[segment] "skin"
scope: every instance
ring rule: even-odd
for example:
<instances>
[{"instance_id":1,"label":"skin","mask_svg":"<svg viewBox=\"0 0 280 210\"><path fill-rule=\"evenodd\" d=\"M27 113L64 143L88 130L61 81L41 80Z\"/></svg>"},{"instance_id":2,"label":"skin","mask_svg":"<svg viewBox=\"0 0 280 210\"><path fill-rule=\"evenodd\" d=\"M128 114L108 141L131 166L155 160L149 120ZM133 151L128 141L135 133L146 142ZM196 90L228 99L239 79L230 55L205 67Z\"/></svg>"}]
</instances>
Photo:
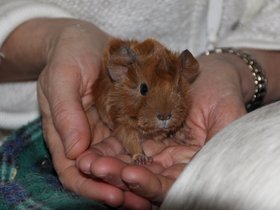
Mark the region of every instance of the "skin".
<instances>
[{"instance_id":1,"label":"skin","mask_svg":"<svg viewBox=\"0 0 280 210\"><path fill-rule=\"evenodd\" d=\"M198 150L214 135L220 130L233 121L246 114L244 104L250 100L254 92L253 78L248 68L240 59L233 55L219 54L198 57L200 68L200 74L192 86L193 106L186 122L188 134L187 138L192 140L193 145L187 146L177 145L167 140L162 142L147 141L143 144L146 155L153 155L154 162L148 166L137 166L126 164L130 160L117 140L110 137L110 130L101 122L93 106L94 102L91 93L91 88L99 73L100 61L103 51L111 37L93 25L84 21L69 19L33 19L19 26L7 39L1 49L5 56L0 65L0 82L15 81L38 80L38 96L43 118L43 126L46 142L52 155L54 166L63 185L67 188L83 196L101 201L109 205L132 209L155 209L161 202L176 178ZM249 53L253 55L262 65L268 80L268 92L263 102L266 104L279 99L280 87L277 80L280 76L275 66L280 66L280 53L262 50L244 49Z\"/></svg>"}]
</instances>

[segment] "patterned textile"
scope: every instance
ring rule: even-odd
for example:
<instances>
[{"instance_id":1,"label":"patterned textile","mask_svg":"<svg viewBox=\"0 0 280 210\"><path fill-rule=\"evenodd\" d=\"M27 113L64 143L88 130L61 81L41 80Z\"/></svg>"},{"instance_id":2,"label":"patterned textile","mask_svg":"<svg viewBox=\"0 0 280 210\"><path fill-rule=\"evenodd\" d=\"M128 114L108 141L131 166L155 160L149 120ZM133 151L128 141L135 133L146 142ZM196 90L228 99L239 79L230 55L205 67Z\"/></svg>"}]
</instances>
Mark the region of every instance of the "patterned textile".
<instances>
[{"instance_id":1,"label":"patterned textile","mask_svg":"<svg viewBox=\"0 0 280 210\"><path fill-rule=\"evenodd\" d=\"M60 183L52 166L52 162L43 138L40 119L39 119L23 127L4 139L4 142L0 148L0 174L1 178L0 189L0 209L3 210L9 209L18 210L23 210L27 209L32 210L38 209L47 210L54 209L65 210L63 209L71 210L82 209L80 210L92 209L105 210L110 208L102 204L95 201L90 201L84 198L78 196L64 189Z\"/></svg>"}]
</instances>

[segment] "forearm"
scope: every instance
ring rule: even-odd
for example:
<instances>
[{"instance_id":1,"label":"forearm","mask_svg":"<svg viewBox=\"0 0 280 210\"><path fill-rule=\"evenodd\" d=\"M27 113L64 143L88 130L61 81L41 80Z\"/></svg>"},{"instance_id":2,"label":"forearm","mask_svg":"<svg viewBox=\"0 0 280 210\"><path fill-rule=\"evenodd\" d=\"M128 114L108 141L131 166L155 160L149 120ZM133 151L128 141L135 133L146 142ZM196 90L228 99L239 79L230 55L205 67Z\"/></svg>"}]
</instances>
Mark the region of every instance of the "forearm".
<instances>
[{"instance_id":1,"label":"forearm","mask_svg":"<svg viewBox=\"0 0 280 210\"><path fill-rule=\"evenodd\" d=\"M14 30L6 40L2 46L1 51L4 55L4 59L2 59L0 67L0 82L17 81L30 80L34 80L38 78L38 76L46 64L47 54L52 43L63 28L73 20L69 19L51 19L33 19L22 24Z\"/></svg>"},{"instance_id":2,"label":"forearm","mask_svg":"<svg viewBox=\"0 0 280 210\"><path fill-rule=\"evenodd\" d=\"M47 23L49 21L42 19L35 19L26 22L21 25L14 30L6 40L3 45L1 51L5 56L1 63L0 68L0 81L3 82L10 81L29 80L33 80L37 78L40 71L44 66L44 56L51 34L49 30L48 32L49 27ZM52 28L51 31L52 32L57 28Z\"/></svg>"}]
</instances>

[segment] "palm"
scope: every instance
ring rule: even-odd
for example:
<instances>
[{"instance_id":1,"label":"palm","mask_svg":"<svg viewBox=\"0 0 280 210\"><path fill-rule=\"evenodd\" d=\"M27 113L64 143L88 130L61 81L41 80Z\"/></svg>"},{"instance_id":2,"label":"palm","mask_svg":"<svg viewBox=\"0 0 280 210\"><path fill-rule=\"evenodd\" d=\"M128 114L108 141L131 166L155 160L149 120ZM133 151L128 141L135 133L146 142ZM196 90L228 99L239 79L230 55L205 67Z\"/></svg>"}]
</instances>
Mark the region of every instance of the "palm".
<instances>
[{"instance_id":1,"label":"palm","mask_svg":"<svg viewBox=\"0 0 280 210\"><path fill-rule=\"evenodd\" d=\"M138 198L138 203L147 204L151 203L158 204L162 202L167 192L186 165L200 148L217 132L231 122L246 113L240 92L238 90L239 84L235 74L235 70L225 73L225 69L232 66L222 64L220 69L208 67L212 70L202 72L195 82L192 87L193 105L187 120L186 121L187 131L186 141L191 144L184 145L180 145L173 141L167 140L161 142L149 141L144 142L143 147L146 154L153 157L154 161L151 165L145 166L136 166L127 164L126 161L130 161L129 156L125 155L125 151L118 141L113 138L109 138L94 146L92 150L89 150L78 159L78 167L87 166L86 171L94 177L100 178L105 182L124 190L131 190L125 195L135 196L131 202L124 195L125 205L136 209L135 202ZM109 154L110 157L103 157ZM220 77L216 78L217 73ZM214 73L212 71L220 71Z\"/></svg>"},{"instance_id":2,"label":"palm","mask_svg":"<svg viewBox=\"0 0 280 210\"><path fill-rule=\"evenodd\" d=\"M154 160L152 164L143 166L130 165L131 157L127 154L119 141L113 137L109 137L97 144L95 144L78 158L77 163L78 166L84 173L89 174L94 178L98 178L111 185L123 190L124 202L125 202L124 206L131 208L138 208L140 204L142 209L145 209L151 205L151 203L158 204L162 202L165 195L177 177L196 152L198 151L199 147L195 146L189 146L178 144L174 141L167 139L163 141L146 140L143 144L143 148L146 154L153 157Z\"/></svg>"}]
</instances>

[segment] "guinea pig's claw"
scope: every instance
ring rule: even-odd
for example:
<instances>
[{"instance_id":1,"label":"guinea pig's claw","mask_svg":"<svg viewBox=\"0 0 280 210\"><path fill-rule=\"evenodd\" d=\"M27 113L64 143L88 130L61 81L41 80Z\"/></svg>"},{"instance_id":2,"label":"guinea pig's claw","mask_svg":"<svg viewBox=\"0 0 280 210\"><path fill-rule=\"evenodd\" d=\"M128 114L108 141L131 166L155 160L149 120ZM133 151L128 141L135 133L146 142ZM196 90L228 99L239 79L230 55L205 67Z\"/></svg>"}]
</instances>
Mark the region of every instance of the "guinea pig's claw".
<instances>
[{"instance_id":1,"label":"guinea pig's claw","mask_svg":"<svg viewBox=\"0 0 280 210\"><path fill-rule=\"evenodd\" d=\"M139 165L146 165L151 164L153 160L152 157L149 157L143 154L134 154L132 158L134 162L134 164Z\"/></svg>"}]
</instances>

